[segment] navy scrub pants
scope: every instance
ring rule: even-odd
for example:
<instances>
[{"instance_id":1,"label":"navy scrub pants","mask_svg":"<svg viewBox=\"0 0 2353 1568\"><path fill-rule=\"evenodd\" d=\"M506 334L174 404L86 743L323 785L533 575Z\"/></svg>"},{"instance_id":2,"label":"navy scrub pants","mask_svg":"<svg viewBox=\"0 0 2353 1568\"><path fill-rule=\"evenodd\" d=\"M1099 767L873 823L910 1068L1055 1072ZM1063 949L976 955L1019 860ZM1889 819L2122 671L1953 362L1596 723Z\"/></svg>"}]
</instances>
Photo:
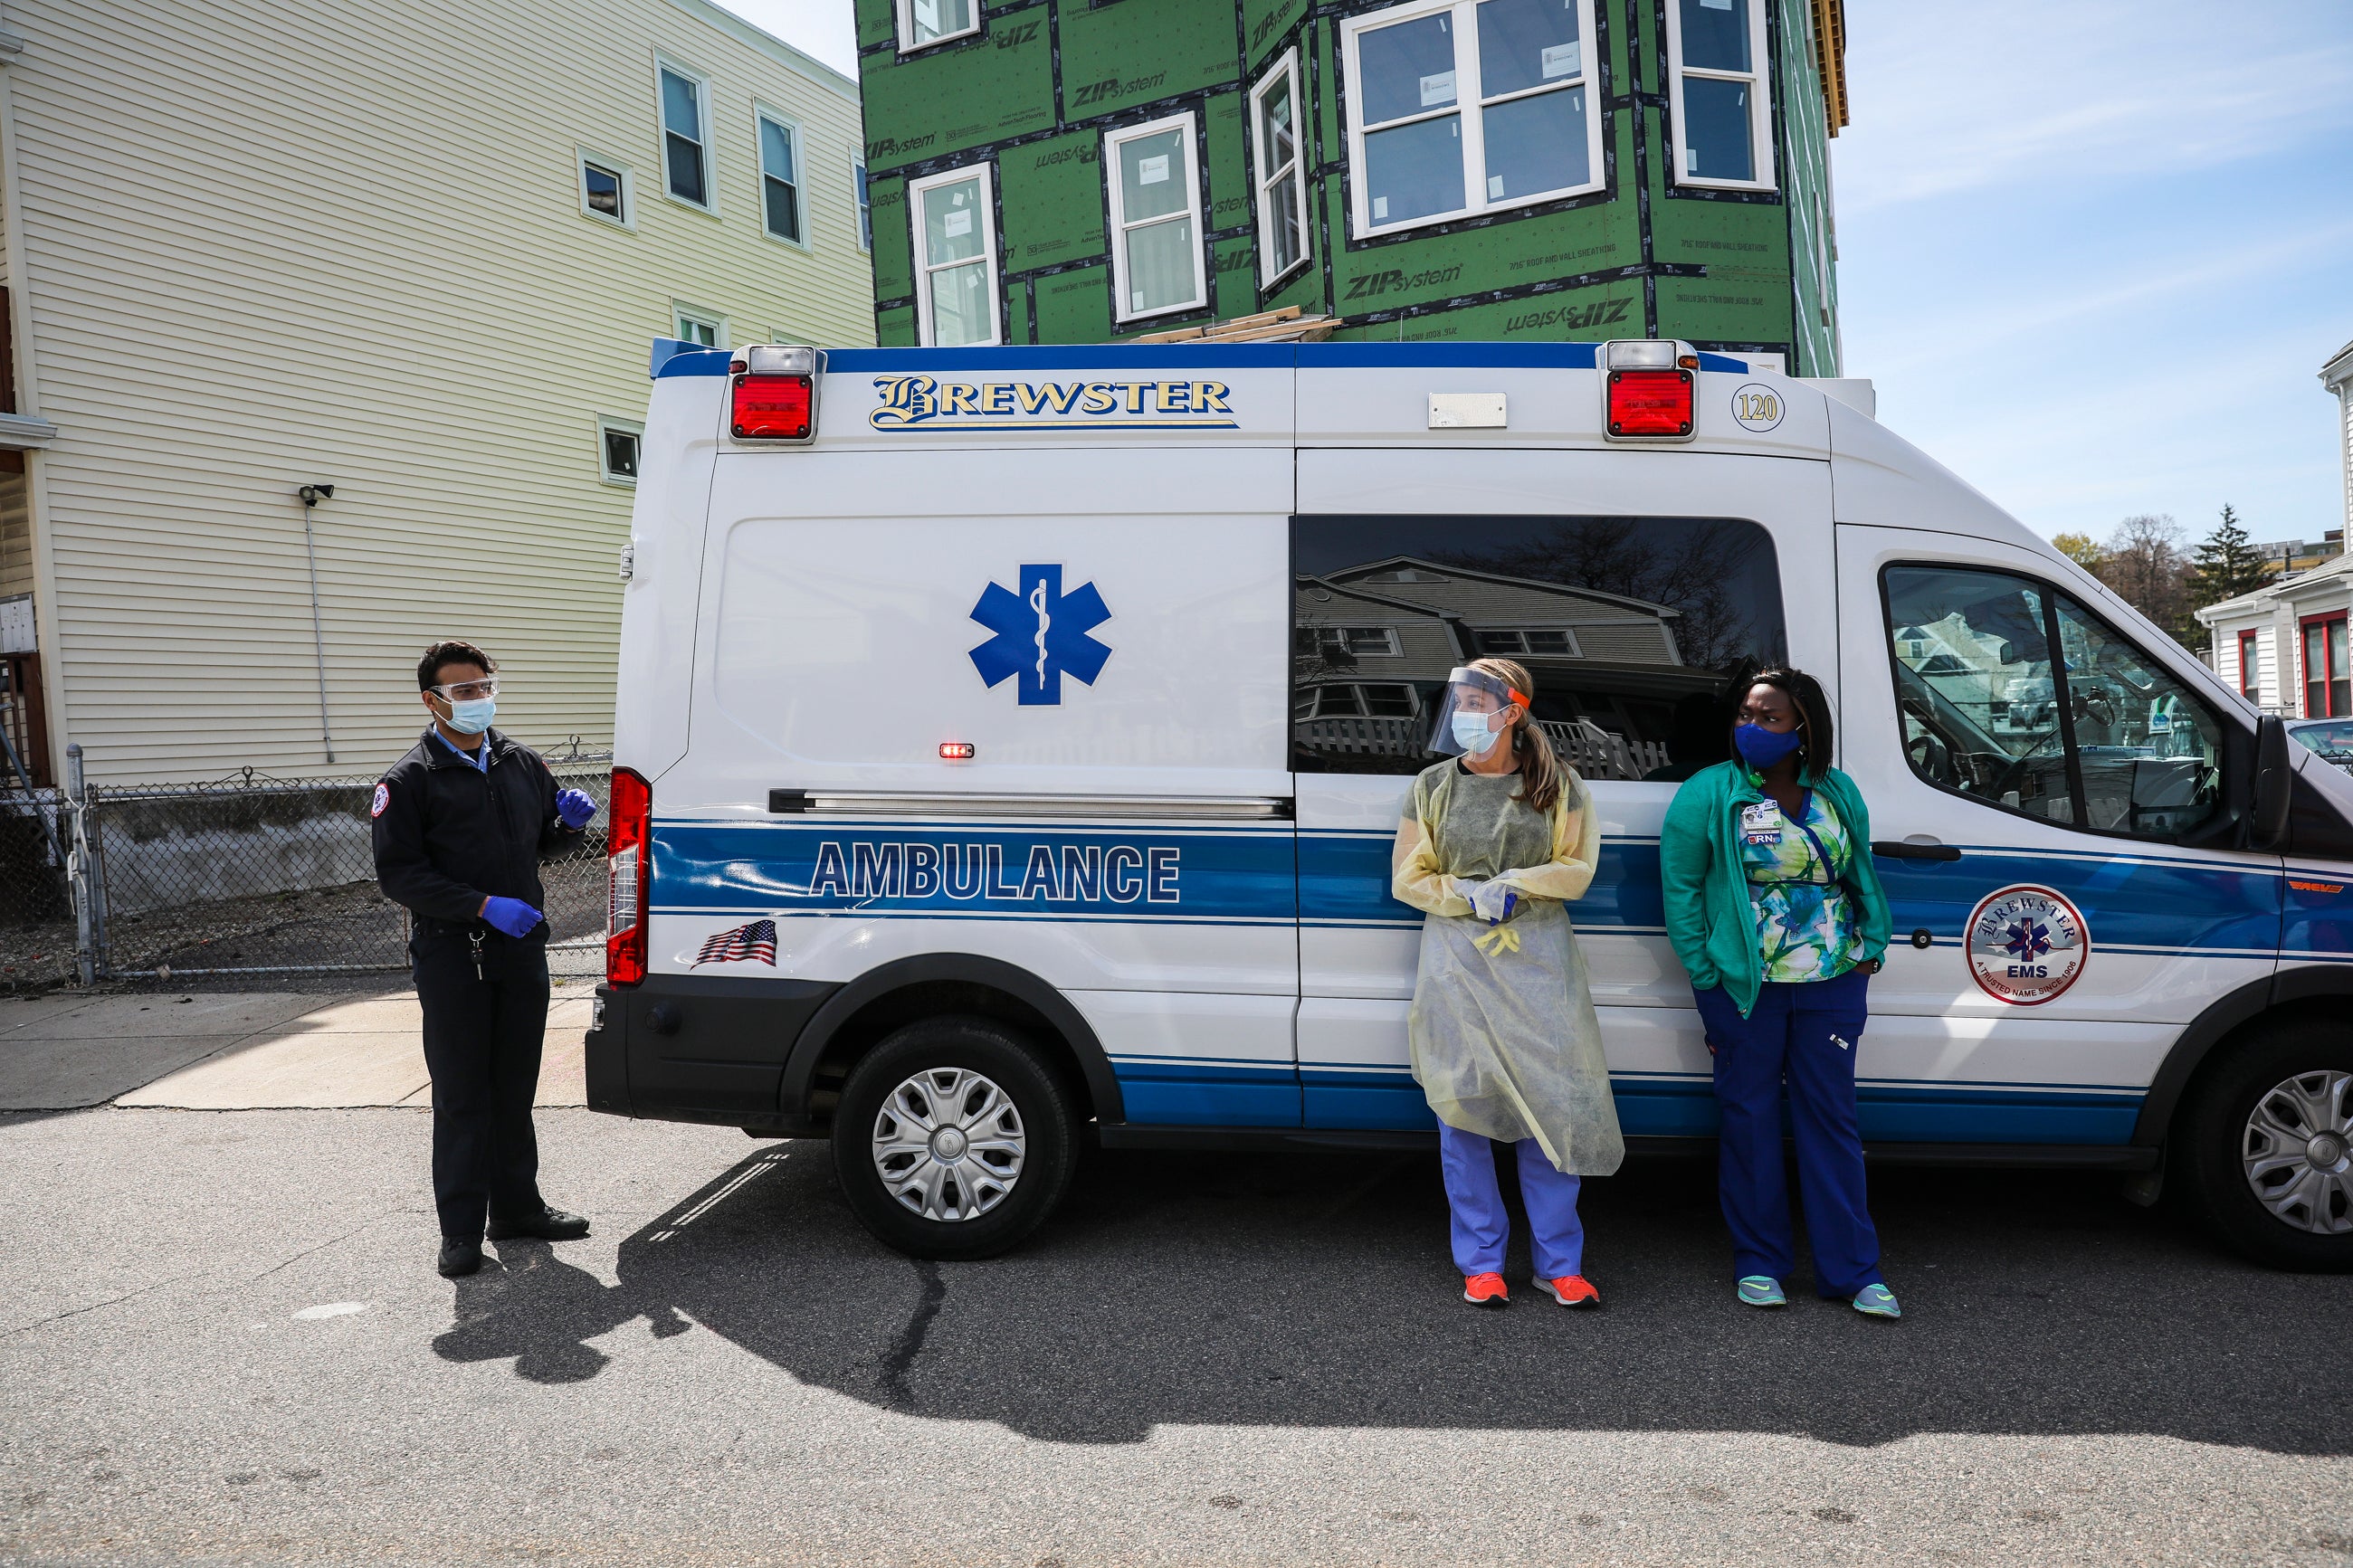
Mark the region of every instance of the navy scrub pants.
<instances>
[{"instance_id":1,"label":"navy scrub pants","mask_svg":"<svg viewBox=\"0 0 2353 1568\"><path fill-rule=\"evenodd\" d=\"M1825 1298L1848 1298L1880 1279L1878 1238L1867 1209L1864 1165L1857 1121L1854 1052L1867 1021L1867 973L1860 966L1832 979L1808 983L1766 983L1746 1019L1720 985L1694 995L1714 1058L1714 1086L1720 1114L1720 1199L1734 1242L1737 1274L1787 1281L1794 1267L1793 1230L1783 1164L1782 1092L1786 1082L1799 1170L1799 1184L1812 1248L1817 1293Z\"/></svg>"},{"instance_id":2,"label":"navy scrub pants","mask_svg":"<svg viewBox=\"0 0 2353 1568\"><path fill-rule=\"evenodd\" d=\"M411 940L412 970L423 1012L423 1048L431 1081L433 1121L432 1170L440 1231L445 1237L480 1240L487 1218L521 1219L534 1216L544 1208L536 1182L537 1156L533 1114L549 1004L549 977L543 941L520 941L488 932L479 977L465 928L419 921Z\"/></svg>"}]
</instances>

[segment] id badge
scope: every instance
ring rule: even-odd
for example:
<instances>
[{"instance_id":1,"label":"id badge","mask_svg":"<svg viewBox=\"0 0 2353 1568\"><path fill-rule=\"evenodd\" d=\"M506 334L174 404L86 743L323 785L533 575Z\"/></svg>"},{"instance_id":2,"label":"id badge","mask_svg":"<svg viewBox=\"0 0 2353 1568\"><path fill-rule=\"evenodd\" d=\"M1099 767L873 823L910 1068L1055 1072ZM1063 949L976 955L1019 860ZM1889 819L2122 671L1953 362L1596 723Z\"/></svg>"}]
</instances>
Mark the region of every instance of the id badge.
<instances>
[{"instance_id":1,"label":"id badge","mask_svg":"<svg viewBox=\"0 0 2353 1568\"><path fill-rule=\"evenodd\" d=\"M1744 845L1758 847L1778 847L1782 841L1784 819L1777 805L1769 800L1744 807L1741 814L1741 830Z\"/></svg>"}]
</instances>

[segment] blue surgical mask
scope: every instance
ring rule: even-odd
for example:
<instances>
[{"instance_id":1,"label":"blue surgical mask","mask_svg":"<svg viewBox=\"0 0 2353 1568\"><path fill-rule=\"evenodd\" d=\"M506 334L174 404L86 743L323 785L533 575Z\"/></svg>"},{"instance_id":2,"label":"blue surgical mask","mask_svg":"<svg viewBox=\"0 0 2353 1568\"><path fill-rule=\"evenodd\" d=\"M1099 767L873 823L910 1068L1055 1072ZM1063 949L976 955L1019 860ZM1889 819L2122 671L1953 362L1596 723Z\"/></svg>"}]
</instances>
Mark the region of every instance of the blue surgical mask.
<instances>
[{"instance_id":1,"label":"blue surgical mask","mask_svg":"<svg viewBox=\"0 0 2353 1568\"><path fill-rule=\"evenodd\" d=\"M481 699L454 701L449 704L450 712L447 721L450 728L463 734L473 735L481 733L491 725L495 711L495 699Z\"/></svg>"},{"instance_id":2,"label":"blue surgical mask","mask_svg":"<svg viewBox=\"0 0 2353 1568\"><path fill-rule=\"evenodd\" d=\"M1742 723L1734 731L1735 744L1745 761L1753 768L1761 772L1771 767L1795 752L1802 744L1802 736L1798 731L1774 731L1753 723Z\"/></svg>"},{"instance_id":3,"label":"blue surgical mask","mask_svg":"<svg viewBox=\"0 0 2353 1568\"><path fill-rule=\"evenodd\" d=\"M1488 727L1491 714L1458 712L1451 716L1451 731L1456 743L1468 754L1483 757L1494 746L1500 736Z\"/></svg>"}]
</instances>

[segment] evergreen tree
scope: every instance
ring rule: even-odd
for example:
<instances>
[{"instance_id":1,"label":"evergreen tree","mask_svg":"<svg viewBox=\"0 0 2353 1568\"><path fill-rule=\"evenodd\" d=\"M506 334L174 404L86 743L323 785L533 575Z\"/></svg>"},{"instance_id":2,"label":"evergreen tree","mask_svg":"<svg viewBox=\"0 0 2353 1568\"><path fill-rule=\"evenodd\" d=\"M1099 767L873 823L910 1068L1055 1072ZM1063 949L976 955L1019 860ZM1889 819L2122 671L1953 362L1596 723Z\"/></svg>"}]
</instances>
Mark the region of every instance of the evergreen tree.
<instances>
[{"instance_id":1,"label":"evergreen tree","mask_svg":"<svg viewBox=\"0 0 2353 1568\"><path fill-rule=\"evenodd\" d=\"M2201 607L2239 596L2263 585L2268 580L2264 560L2252 549L2249 535L2240 524L2231 505L2223 505L2217 529L2195 549L2194 561L2196 604Z\"/></svg>"}]
</instances>

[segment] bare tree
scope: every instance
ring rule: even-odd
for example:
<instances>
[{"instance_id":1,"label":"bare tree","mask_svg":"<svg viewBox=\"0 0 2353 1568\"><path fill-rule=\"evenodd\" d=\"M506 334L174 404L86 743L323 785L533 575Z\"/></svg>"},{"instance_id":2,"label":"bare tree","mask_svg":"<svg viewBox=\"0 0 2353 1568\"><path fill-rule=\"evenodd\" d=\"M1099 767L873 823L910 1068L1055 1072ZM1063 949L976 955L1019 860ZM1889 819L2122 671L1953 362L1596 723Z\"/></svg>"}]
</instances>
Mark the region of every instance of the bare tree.
<instances>
[{"instance_id":1,"label":"bare tree","mask_svg":"<svg viewBox=\"0 0 2353 1568\"><path fill-rule=\"evenodd\" d=\"M2195 600L2193 566L2182 547L2186 536L2179 525L2169 514L2141 514L2124 519L2112 535L2095 572L2106 584L2158 626L2181 640L2185 625L2195 630L2190 613Z\"/></svg>"}]
</instances>

